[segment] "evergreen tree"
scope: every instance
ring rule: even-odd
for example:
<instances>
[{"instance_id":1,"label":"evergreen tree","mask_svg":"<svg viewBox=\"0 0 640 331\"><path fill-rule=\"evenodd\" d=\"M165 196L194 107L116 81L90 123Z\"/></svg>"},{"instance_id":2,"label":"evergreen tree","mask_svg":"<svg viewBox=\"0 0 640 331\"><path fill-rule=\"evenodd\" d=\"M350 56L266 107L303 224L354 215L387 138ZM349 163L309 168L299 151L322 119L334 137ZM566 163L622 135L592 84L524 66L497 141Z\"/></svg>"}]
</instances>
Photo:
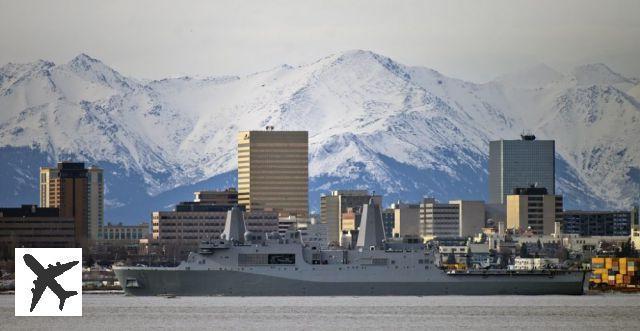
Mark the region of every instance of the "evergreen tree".
<instances>
[{"instance_id":1,"label":"evergreen tree","mask_svg":"<svg viewBox=\"0 0 640 331\"><path fill-rule=\"evenodd\" d=\"M520 257L524 258L528 258L529 256L529 255L526 243L522 243L521 247L520 248Z\"/></svg>"}]
</instances>

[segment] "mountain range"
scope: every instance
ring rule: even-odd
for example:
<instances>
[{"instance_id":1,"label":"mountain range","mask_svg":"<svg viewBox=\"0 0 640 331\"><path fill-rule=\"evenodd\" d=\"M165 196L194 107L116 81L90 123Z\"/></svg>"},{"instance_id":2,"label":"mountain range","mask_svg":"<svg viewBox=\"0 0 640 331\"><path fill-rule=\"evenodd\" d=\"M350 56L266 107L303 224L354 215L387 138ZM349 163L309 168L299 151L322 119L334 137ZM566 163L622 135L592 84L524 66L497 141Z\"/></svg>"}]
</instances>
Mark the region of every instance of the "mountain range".
<instances>
[{"instance_id":1,"label":"mountain range","mask_svg":"<svg viewBox=\"0 0 640 331\"><path fill-rule=\"evenodd\" d=\"M354 50L328 56L311 63L298 66L285 65L249 75L199 78L191 77L144 80L125 76L95 58L82 53L64 65L45 61L22 64L7 63L0 70L0 204L6 206L38 202L38 166L52 166L60 160L80 160L105 169L106 221L132 223L149 220L151 211L171 208L178 201L191 200L193 191L236 186L236 132L244 130L259 130L272 125L277 130L309 130L310 207L317 212L320 195L331 190L353 188L369 189L384 195L385 202L416 201L425 195L442 199L488 199L487 166L489 140L518 139L522 132L532 132L540 139L556 140L556 190L565 196L565 209L627 209L639 199L640 187L640 81L615 72L603 64L581 65L564 74L542 64L480 84L449 77L429 68L404 65L382 55L367 51Z\"/></svg>"}]
</instances>

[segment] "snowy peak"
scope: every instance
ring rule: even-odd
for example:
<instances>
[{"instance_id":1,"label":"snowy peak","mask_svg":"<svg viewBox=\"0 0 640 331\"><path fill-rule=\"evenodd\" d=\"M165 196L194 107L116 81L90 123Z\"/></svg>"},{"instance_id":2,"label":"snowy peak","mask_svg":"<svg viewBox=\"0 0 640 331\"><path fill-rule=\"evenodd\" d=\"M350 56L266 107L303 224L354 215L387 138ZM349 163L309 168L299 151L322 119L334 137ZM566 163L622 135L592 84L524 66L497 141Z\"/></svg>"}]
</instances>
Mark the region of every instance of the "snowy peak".
<instances>
[{"instance_id":1,"label":"snowy peak","mask_svg":"<svg viewBox=\"0 0 640 331\"><path fill-rule=\"evenodd\" d=\"M65 70L93 83L124 91L133 89L136 84L131 80L123 76L119 73L99 60L92 57L86 54L81 53L66 64L67 65L56 67L60 70Z\"/></svg>"},{"instance_id":2,"label":"snowy peak","mask_svg":"<svg viewBox=\"0 0 640 331\"><path fill-rule=\"evenodd\" d=\"M350 50L339 54L334 62L336 64L340 64L346 67L361 67L366 68L368 67L372 69L380 66L385 69L403 79L409 79L410 77L405 70L404 66L394 61L388 57L369 51L363 50Z\"/></svg>"},{"instance_id":3,"label":"snowy peak","mask_svg":"<svg viewBox=\"0 0 640 331\"><path fill-rule=\"evenodd\" d=\"M48 71L56 65L52 62L40 60L34 62L21 64L9 63L0 68L0 88L3 89L8 88L12 85L27 80L32 77L41 76L48 76L50 72Z\"/></svg>"},{"instance_id":4,"label":"snowy peak","mask_svg":"<svg viewBox=\"0 0 640 331\"><path fill-rule=\"evenodd\" d=\"M599 85L597 86L609 85L628 84L633 85L632 81L615 72L603 63L596 63L594 64L588 64L575 67L571 72L576 81L578 86L586 86Z\"/></svg>"},{"instance_id":5,"label":"snowy peak","mask_svg":"<svg viewBox=\"0 0 640 331\"><path fill-rule=\"evenodd\" d=\"M85 53L81 53L68 62L69 66L79 71L87 71L91 69L95 65L103 65L101 61L91 57Z\"/></svg>"},{"instance_id":6,"label":"snowy peak","mask_svg":"<svg viewBox=\"0 0 640 331\"><path fill-rule=\"evenodd\" d=\"M26 74L42 70L47 70L56 65L52 62L42 60L38 60L31 63L23 63L19 64L13 63L9 63L1 67L0 68L0 75L9 76L25 75Z\"/></svg>"}]
</instances>

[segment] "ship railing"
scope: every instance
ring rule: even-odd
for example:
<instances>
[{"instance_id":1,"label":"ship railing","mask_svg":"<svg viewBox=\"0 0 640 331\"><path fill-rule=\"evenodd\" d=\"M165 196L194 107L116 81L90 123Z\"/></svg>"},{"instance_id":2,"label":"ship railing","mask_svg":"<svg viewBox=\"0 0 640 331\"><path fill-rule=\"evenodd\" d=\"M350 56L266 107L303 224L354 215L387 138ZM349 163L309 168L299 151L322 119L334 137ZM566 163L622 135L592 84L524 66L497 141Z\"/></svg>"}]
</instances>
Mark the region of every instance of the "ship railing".
<instances>
[{"instance_id":1,"label":"ship railing","mask_svg":"<svg viewBox=\"0 0 640 331\"><path fill-rule=\"evenodd\" d=\"M574 271L575 270L563 269L548 269L526 270L493 269L479 270L451 270L445 271L447 275L455 276L458 275L462 276L467 275L473 275L490 276L494 275L517 276L529 276L533 275L542 276L552 277L556 275L559 275Z\"/></svg>"}]
</instances>

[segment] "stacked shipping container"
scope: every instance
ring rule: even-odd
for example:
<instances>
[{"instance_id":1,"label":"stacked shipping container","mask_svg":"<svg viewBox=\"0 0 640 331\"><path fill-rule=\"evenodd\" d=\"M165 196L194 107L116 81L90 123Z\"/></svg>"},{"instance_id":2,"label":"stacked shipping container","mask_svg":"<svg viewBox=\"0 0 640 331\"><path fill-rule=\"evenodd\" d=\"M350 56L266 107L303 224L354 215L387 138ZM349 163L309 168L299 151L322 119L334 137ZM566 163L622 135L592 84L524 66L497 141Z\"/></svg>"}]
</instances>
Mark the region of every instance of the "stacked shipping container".
<instances>
[{"instance_id":1,"label":"stacked shipping container","mask_svg":"<svg viewBox=\"0 0 640 331\"><path fill-rule=\"evenodd\" d=\"M638 268L640 265L640 259L636 258L614 258L594 257L591 262L591 266L593 270L590 280L591 286L602 286L604 285L620 287L633 287L640 286L640 275L638 272Z\"/></svg>"}]
</instances>

